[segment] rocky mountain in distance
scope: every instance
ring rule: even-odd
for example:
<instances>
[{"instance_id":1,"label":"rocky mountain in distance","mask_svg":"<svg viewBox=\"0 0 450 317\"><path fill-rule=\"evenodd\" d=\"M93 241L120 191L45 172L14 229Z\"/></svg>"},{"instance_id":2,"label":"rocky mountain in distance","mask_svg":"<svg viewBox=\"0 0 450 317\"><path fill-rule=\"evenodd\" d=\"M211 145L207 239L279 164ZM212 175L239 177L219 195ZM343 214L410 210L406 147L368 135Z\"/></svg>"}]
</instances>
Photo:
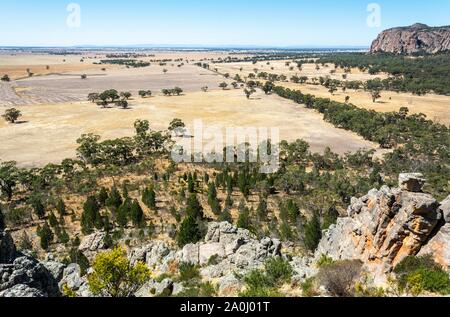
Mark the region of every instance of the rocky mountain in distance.
<instances>
[{"instance_id":1,"label":"rocky mountain in distance","mask_svg":"<svg viewBox=\"0 0 450 317\"><path fill-rule=\"evenodd\" d=\"M425 53L434 54L449 51L450 49L450 26L435 27L431 27L425 24L418 23L407 27L397 27L383 31L372 44L369 52L374 53L411 54L420 53Z\"/></svg>"}]
</instances>

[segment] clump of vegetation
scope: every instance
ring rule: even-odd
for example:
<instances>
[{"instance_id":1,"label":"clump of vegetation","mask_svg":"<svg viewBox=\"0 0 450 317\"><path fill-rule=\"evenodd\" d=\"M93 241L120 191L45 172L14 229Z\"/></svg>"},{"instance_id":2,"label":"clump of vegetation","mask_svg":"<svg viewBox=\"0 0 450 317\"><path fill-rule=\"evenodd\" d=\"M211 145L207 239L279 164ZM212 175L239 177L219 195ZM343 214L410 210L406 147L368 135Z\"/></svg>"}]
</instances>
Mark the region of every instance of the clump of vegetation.
<instances>
[{"instance_id":1,"label":"clump of vegetation","mask_svg":"<svg viewBox=\"0 0 450 317\"><path fill-rule=\"evenodd\" d=\"M89 287L93 294L105 297L131 297L150 277L150 272L144 263L137 262L133 267L127 258L126 251L119 247L96 256L92 267L93 272L87 276Z\"/></svg>"},{"instance_id":2,"label":"clump of vegetation","mask_svg":"<svg viewBox=\"0 0 450 317\"><path fill-rule=\"evenodd\" d=\"M302 296L305 297L315 297L319 295L319 294L316 289L315 280L315 278L308 278L300 285L302 292Z\"/></svg>"},{"instance_id":3,"label":"clump of vegetation","mask_svg":"<svg viewBox=\"0 0 450 317\"><path fill-rule=\"evenodd\" d=\"M196 220L193 216L189 215L184 220L181 224L179 231L177 235L177 241L179 246L182 247L186 245L186 244L195 243L199 242L202 238L202 233L201 233L199 224L197 218Z\"/></svg>"},{"instance_id":4,"label":"clump of vegetation","mask_svg":"<svg viewBox=\"0 0 450 317\"><path fill-rule=\"evenodd\" d=\"M411 92L419 95L431 92L446 95L450 93L450 85L448 65L450 62L450 54L427 55L417 58L411 58L407 56L402 56L387 54L374 54L346 53L344 54L333 54L320 57L317 63L323 64L332 63L337 67L346 69L353 68L358 68L371 74L388 73L393 76L380 81L383 89L388 90L407 92Z\"/></svg>"},{"instance_id":5,"label":"clump of vegetation","mask_svg":"<svg viewBox=\"0 0 450 317\"><path fill-rule=\"evenodd\" d=\"M338 297L353 297L355 294L355 286L362 273L362 262L358 260L346 260L344 261L340 261L330 264L321 266L317 276L317 280L320 285L325 287L328 292L333 296Z\"/></svg>"},{"instance_id":6,"label":"clump of vegetation","mask_svg":"<svg viewBox=\"0 0 450 317\"><path fill-rule=\"evenodd\" d=\"M180 87L176 87L172 89L162 89L161 91L164 96L175 96L173 95L179 96L183 93L183 89L180 88Z\"/></svg>"},{"instance_id":7,"label":"clump of vegetation","mask_svg":"<svg viewBox=\"0 0 450 317\"><path fill-rule=\"evenodd\" d=\"M100 61L100 64L119 65L123 65L129 68L137 68L148 67L152 65L150 64L152 63L134 59L106 59Z\"/></svg>"},{"instance_id":8,"label":"clump of vegetation","mask_svg":"<svg viewBox=\"0 0 450 317\"><path fill-rule=\"evenodd\" d=\"M431 255L417 257L413 256L407 257L395 267L394 271L399 289L411 294L417 296L425 292L438 293L442 295L446 295L450 294L450 280L449 273L434 261Z\"/></svg>"},{"instance_id":9,"label":"clump of vegetation","mask_svg":"<svg viewBox=\"0 0 450 317\"><path fill-rule=\"evenodd\" d=\"M184 263L179 264L179 272L178 281L183 282L191 282L189 281L200 279L200 273L199 268L197 265L190 263L182 262Z\"/></svg>"},{"instance_id":10,"label":"clump of vegetation","mask_svg":"<svg viewBox=\"0 0 450 317\"><path fill-rule=\"evenodd\" d=\"M240 297L281 297L282 295L279 291L279 289L283 284L290 283L293 272L291 265L281 257L268 259L264 265L264 269L258 270L259 269L253 270L242 278L246 285L244 291L239 294Z\"/></svg>"},{"instance_id":11,"label":"clump of vegetation","mask_svg":"<svg viewBox=\"0 0 450 317\"><path fill-rule=\"evenodd\" d=\"M398 175L406 170L411 170L413 166L416 171L424 174L428 180L428 189L437 199L444 199L448 194L447 181L444 176L450 173L448 165L448 151L444 150L448 148L448 140L450 133L449 127L427 120L423 114L408 115L408 108L403 108L399 112L381 113L362 109L350 104L336 102L329 99L319 98L293 90L276 86L273 91L280 96L304 104L309 108L314 109L323 114L325 120L340 128L353 131L368 140L379 143L382 148L393 148L392 152L385 155L379 170L392 179L397 179ZM358 167L358 163L353 166Z\"/></svg>"},{"instance_id":12,"label":"clump of vegetation","mask_svg":"<svg viewBox=\"0 0 450 317\"><path fill-rule=\"evenodd\" d=\"M52 243L54 238L54 234L51 229L47 222L45 222L42 228L38 227L36 231L37 234L40 239L40 245L42 249L47 250L49 249L51 243Z\"/></svg>"}]
</instances>

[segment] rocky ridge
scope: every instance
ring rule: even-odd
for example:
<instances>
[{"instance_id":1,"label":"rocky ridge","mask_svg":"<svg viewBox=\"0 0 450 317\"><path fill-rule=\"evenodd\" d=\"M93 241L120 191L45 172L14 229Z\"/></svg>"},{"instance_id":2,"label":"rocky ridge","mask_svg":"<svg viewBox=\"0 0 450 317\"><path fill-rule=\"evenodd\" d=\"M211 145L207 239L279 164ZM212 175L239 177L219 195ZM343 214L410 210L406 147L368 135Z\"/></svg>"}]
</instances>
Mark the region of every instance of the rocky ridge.
<instances>
[{"instance_id":1,"label":"rocky ridge","mask_svg":"<svg viewBox=\"0 0 450 317\"><path fill-rule=\"evenodd\" d=\"M372 44L370 51L372 53L384 53L403 54L426 53L434 54L449 51L450 49L450 26L436 27L430 27L424 24L417 23L411 26L394 28L383 31Z\"/></svg>"},{"instance_id":2,"label":"rocky ridge","mask_svg":"<svg viewBox=\"0 0 450 317\"><path fill-rule=\"evenodd\" d=\"M422 192L422 187L425 181L420 174L401 174L399 180L399 188L391 188L384 186L379 190L372 189L366 196L358 199L354 197L348 209L348 217L338 219L337 224L331 226L324 234L315 255L316 260L324 253L335 260L347 260L359 259L380 280L407 256L430 254L444 267L450 266L450 225L449 221L450 205L450 197L440 203L431 196Z\"/></svg>"},{"instance_id":3,"label":"rocky ridge","mask_svg":"<svg viewBox=\"0 0 450 317\"><path fill-rule=\"evenodd\" d=\"M450 197L440 203L431 196L422 192L422 187L425 181L420 174L401 174L399 180L399 188L383 187L379 190L373 189L365 197L353 198L348 210L348 216L338 219L337 223L326 230L315 254L311 256L291 256L284 252L289 247L276 239L268 238L259 239L247 230L237 228L226 222L219 223L209 222L205 239L197 244L190 244L181 249L174 247L163 241L156 241L129 251L130 263L145 262L153 273L154 278L149 280L135 295L142 297L179 294L184 290L184 286L171 277L177 274L179 263L190 263L199 265L202 279L217 285L219 296L235 296L245 287L238 277L246 274L254 269L261 268L270 257L282 257L290 263L294 272L292 280L294 286L317 274L316 262L325 254L335 260L354 259L361 260L374 277L377 284L383 284L385 278L399 262L407 256L431 254L444 268L450 266ZM17 252L8 231L0 231L1 258L0 265L0 297L25 297L60 296L66 286L75 292L77 296L86 297L92 296L88 287L86 277L82 276L80 267L76 264L65 265L58 262L49 254L46 261L40 262L31 257ZM90 260L99 252L103 251L106 234L97 232L81 240L80 249ZM158 276L166 276L162 281Z\"/></svg>"}]
</instances>

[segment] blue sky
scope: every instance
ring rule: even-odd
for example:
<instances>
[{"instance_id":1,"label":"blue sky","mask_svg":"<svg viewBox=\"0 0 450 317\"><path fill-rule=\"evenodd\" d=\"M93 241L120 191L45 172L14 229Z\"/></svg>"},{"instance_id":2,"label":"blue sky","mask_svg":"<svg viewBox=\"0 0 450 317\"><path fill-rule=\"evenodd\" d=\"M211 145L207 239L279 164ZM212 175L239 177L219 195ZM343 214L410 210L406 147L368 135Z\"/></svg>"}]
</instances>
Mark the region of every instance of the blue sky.
<instances>
[{"instance_id":1,"label":"blue sky","mask_svg":"<svg viewBox=\"0 0 450 317\"><path fill-rule=\"evenodd\" d=\"M312 47L335 46L369 46L371 42L382 29L422 22L433 26L442 25L450 25L450 0L371 0L239 0L75 0L71 1L59 0L0 0L0 19L2 26L0 33L0 46L32 46L111 45L130 45L145 44L172 45L176 44L195 45L307 46ZM81 10L81 25L71 29L66 22L68 16L67 5L72 2L79 3ZM367 27L367 7L368 3L378 3L381 9L381 25L377 27Z\"/></svg>"}]
</instances>

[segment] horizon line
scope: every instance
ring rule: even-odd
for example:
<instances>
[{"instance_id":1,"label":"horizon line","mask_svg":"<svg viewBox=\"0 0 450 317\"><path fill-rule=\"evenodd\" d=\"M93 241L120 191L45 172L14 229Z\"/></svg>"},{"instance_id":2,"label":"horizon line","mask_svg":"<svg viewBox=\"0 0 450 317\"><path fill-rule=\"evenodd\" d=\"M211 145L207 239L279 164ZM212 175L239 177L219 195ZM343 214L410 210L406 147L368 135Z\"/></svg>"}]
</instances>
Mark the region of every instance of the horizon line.
<instances>
[{"instance_id":1,"label":"horizon line","mask_svg":"<svg viewBox=\"0 0 450 317\"><path fill-rule=\"evenodd\" d=\"M96 45L84 44L86 45L0 45L0 49L27 48L55 48L78 49L101 48L154 48L152 49L169 48L214 49L248 49L252 50L257 49L278 49L285 50L304 49L308 50L319 49L369 49L371 46L361 45L235 45L231 44L217 45L187 44L118 44Z\"/></svg>"}]
</instances>

